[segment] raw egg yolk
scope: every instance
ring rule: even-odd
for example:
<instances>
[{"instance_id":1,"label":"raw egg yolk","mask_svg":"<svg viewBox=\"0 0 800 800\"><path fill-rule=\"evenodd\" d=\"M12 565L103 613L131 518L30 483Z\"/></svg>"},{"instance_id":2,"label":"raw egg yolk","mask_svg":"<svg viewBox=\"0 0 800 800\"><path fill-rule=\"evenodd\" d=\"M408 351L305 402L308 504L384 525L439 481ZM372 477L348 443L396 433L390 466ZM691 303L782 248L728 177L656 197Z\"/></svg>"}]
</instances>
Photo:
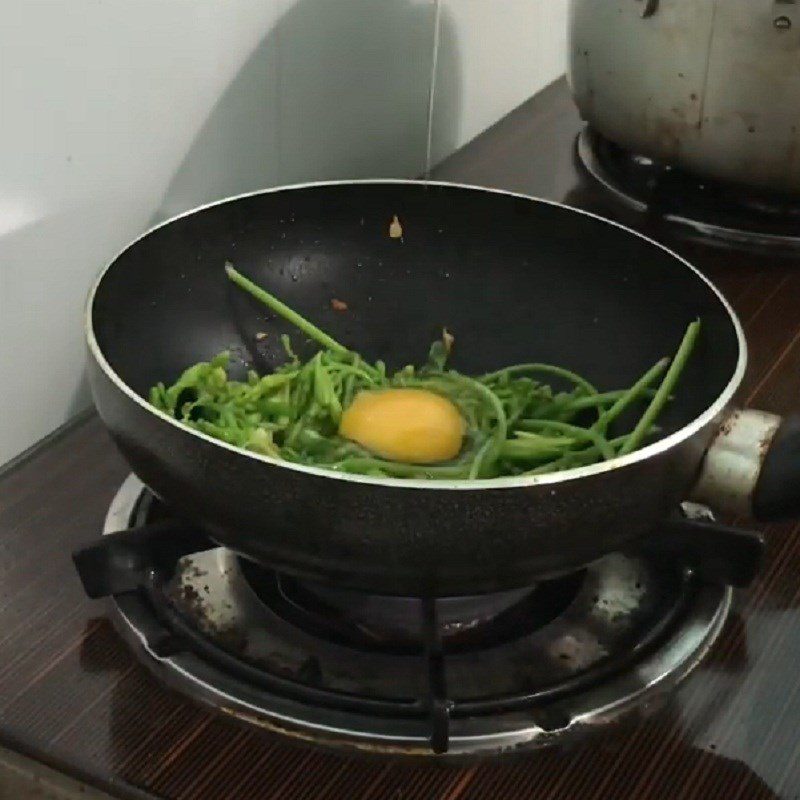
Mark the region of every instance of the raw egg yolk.
<instances>
[{"instance_id":1,"label":"raw egg yolk","mask_svg":"<svg viewBox=\"0 0 800 800\"><path fill-rule=\"evenodd\" d=\"M403 388L360 392L342 415L339 431L341 436L355 442L376 455L386 459L405 463L430 464L449 460L457 456L461 448L465 429L464 420L456 406L449 400L435 393L420 389Z\"/></svg>"}]
</instances>

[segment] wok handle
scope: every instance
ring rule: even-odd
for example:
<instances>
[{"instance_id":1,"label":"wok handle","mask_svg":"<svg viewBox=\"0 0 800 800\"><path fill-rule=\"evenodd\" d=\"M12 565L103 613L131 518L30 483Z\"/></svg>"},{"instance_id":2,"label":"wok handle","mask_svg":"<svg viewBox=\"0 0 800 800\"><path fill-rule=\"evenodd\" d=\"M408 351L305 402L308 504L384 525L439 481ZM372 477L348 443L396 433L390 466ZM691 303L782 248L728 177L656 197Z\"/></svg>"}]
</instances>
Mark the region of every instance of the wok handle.
<instances>
[{"instance_id":1,"label":"wok handle","mask_svg":"<svg viewBox=\"0 0 800 800\"><path fill-rule=\"evenodd\" d=\"M769 445L753 493L752 505L754 517L762 521L770 521L784 519L792 519L800 517L800 415L792 415L782 420Z\"/></svg>"},{"instance_id":2,"label":"wok handle","mask_svg":"<svg viewBox=\"0 0 800 800\"><path fill-rule=\"evenodd\" d=\"M716 437L706 452L699 477L690 495L690 499L708 506L718 512L767 522L800 517L800 416L795 415L784 418L765 412L750 410L735 410L724 420Z\"/></svg>"}]
</instances>

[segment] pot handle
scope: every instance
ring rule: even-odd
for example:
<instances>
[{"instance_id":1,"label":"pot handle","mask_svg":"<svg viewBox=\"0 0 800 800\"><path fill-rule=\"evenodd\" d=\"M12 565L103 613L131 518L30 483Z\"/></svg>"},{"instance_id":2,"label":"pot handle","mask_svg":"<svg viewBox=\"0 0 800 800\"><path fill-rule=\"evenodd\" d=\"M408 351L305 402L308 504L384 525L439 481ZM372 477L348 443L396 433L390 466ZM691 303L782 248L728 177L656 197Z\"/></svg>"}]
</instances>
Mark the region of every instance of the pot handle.
<instances>
[{"instance_id":1,"label":"pot handle","mask_svg":"<svg viewBox=\"0 0 800 800\"><path fill-rule=\"evenodd\" d=\"M716 511L766 522L800 517L800 416L795 415L784 418L765 412L750 410L735 410L724 420L716 437L706 452L698 479L692 491L690 499L708 506Z\"/></svg>"}]
</instances>

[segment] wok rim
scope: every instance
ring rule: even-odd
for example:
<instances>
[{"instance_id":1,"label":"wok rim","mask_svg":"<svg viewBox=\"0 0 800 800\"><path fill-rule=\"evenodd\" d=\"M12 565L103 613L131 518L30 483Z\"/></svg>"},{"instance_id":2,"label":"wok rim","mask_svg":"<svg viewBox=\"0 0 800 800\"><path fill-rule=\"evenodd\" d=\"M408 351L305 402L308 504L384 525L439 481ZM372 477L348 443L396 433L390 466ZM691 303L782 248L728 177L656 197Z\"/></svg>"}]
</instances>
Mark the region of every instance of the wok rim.
<instances>
[{"instance_id":1,"label":"wok rim","mask_svg":"<svg viewBox=\"0 0 800 800\"><path fill-rule=\"evenodd\" d=\"M465 491L487 489L515 489L558 484L599 475L646 461L683 443L715 421L728 407L743 379L748 359L746 338L740 320L728 301L714 283L689 261L668 247L642 233L595 213L557 201L513 191L448 181L412 179L377 179L371 178L306 182L255 190L227 197L194 207L171 217L149 228L122 248L99 273L88 293L84 315L85 333L90 353L107 378L125 395L144 410L163 420L183 433L228 450L239 456L302 474L350 483L398 488L452 491ZM730 380L712 404L690 422L668 436L629 454L586 466L534 476L510 476L486 479L459 479L455 480L386 478L346 473L288 462L234 446L188 426L153 406L129 386L111 366L105 357L95 336L92 315L96 295L105 276L122 255L152 233L174 222L204 210L250 197L306 189L351 185L387 185L432 186L460 189L527 200L580 214L620 230L662 250L691 271L710 288L727 313L735 331L739 347L737 363Z\"/></svg>"}]
</instances>

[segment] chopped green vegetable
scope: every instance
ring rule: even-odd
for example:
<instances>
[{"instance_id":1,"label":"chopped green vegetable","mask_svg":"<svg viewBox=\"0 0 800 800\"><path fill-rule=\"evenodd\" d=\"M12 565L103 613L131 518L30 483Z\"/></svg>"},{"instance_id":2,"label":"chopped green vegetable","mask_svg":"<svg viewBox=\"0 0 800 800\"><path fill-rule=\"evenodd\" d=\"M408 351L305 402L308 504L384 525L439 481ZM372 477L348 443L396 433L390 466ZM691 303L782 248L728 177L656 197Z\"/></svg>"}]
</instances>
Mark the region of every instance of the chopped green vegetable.
<instances>
[{"instance_id":1,"label":"chopped green vegetable","mask_svg":"<svg viewBox=\"0 0 800 800\"><path fill-rule=\"evenodd\" d=\"M601 393L583 377L561 367L537 363L513 365L476 378L458 373L446 366L454 338L446 331L432 346L424 367L407 366L390 375L382 362L368 363L226 263L227 278L302 331L323 348L304 364L295 354L287 336L280 337L289 360L265 377L250 371L245 381L232 380L228 373L229 353L222 353L211 360L190 366L171 387L160 383L150 389L150 403L184 424L234 446L291 462L360 475L447 480L542 474L586 465L633 452L656 430L655 422L672 395L698 336L700 321L691 322L673 361L661 359L628 389ZM445 396L460 410L467 427L461 451L455 460L433 465L406 464L382 459L338 435L340 418L359 392L387 388L421 388ZM637 404L647 403L633 432L609 438L608 431L622 413ZM555 393L549 385L536 379L542 375L560 379L571 390ZM651 386L664 375L656 391Z\"/></svg>"}]
</instances>

